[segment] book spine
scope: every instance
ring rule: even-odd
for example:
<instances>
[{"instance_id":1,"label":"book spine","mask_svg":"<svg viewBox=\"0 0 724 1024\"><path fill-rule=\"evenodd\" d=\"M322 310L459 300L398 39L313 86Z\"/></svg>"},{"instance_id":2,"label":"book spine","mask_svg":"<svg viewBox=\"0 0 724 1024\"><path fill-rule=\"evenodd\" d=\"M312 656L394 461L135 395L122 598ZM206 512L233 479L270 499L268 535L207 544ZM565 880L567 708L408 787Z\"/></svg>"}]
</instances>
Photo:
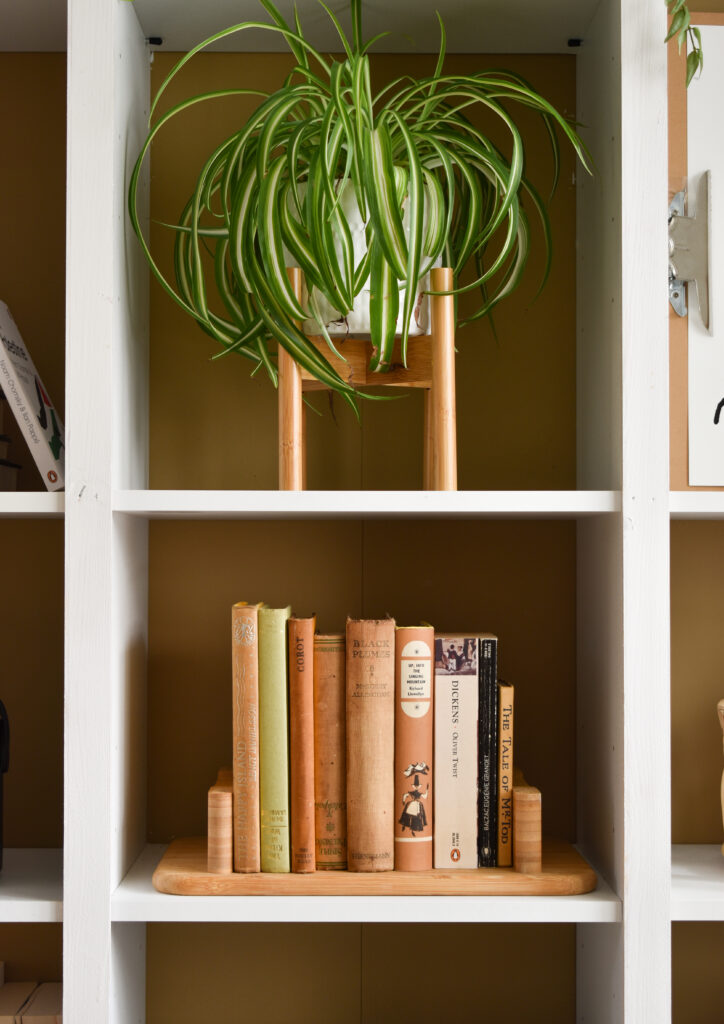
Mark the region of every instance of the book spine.
<instances>
[{"instance_id":1,"label":"book spine","mask_svg":"<svg viewBox=\"0 0 724 1024\"><path fill-rule=\"evenodd\" d=\"M395 638L395 870L411 871L432 869L433 864L433 805L434 801L433 768L433 671L434 631L432 627L397 627Z\"/></svg>"},{"instance_id":2,"label":"book spine","mask_svg":"<svg viewBox=\"0 0 724 1024\"><path fill-rule=\"evenodd\" d=\"M314 705L313 678L315 618L293 618L288 623L290 750L291 776L290 780L291 840L291 870L298 873L315 871L314 747Z\"/></svg>"},{"instance_id":3,"label":"book spine","mask_svg":"<svg viewBox=\"0 0 724 1024\"><path fill-rule=\"evenodd\" d=\"M497 699L497 638L482 636L479 640L479 676L480 698L478 791L478 867L492 867L496 865L497 853L497 744L498 730Z\"/></svg>"},{"instance_id":4,"label":"book spine","mask_svg":"<svg viewBox=\"0 0 724 1024\"><path fill-rule=\"evenodd\" d=\"M435 638L434 722L435 790L434 867L440 869L478 867L478 713L479 703L477 638L447 638L443 636ZM469 655L457 661L447 660L444 653L453 644Z\"/></svg>"},{"instance_id":5,"label":"book spine","mask_svg":"<svg viewBox=\"0 0 724 1024\"><path fill-rule=\"evenodd\" d=\"M348 866L352 871L380 871L394 869L394 642L395 622L389 618L384 620L348 620L346 633L347 681L347 776Z\"/></svg>"},{"instance_id":6,"label":"book spine","mask_svg":"<svg viewBox=\"0 0 724 1024\"><path fill-rule=\"evenodd\" d=\"M218 782L208 790L208 829L207 868L210 873L231 874L233 869L233 826L232 803L232 787L228 785L220 785Z\"/></svg>"},{"instance_id":7,"label":"book spine","mask_svg":"<svg viewBox=\"0 0 724 1024\"><path fill-rule=\"evenodd\" d=\"M344 634L316 635L314 642L314 739L315 761L314 770L315 802L316 870L345 870L347 866L346 729L346 647Z\"/></svg>"},{"instance_id":8,"label":"book spine","mask_svg":"<svg viewBox=\"0 0 724 1024\"><path fill-rule=\"evenodd\" d=\"M62 422L45 389L30 356L17 326L6 304L0 301L0 385L12 410L47 489L52 491L64 488L64 435Z\"/></svg>"},{"instance_id":9,"label":"book spine","mask_svg":"<svg viewBox=\"0 0 724 1024\"><path fill-rule=\"evenodd\" d=\"M505 867L512 865L513 835L513 793L514 739L514 687L501 682L498 687L499 729L498 788L498 866Z\"/></svg>"},{"instance_id":10,"label":"book spine","mask_svg":"<svg viewBox=\"0 0 724 1024\"><path fill-rule=\"evenodd\" d=\"M259 608L259 693L260 749L261 871L284 873L290 872L289 796L287 680L287 621L290 616L290 609Z\"/></svg>"},{"instance_id":11,"label":"book spine","mask_svg":"<svg viewBox=\"0 0 724 1024\"><path fill-rule=\"evenodd\" d=\"M258 606L239 603L232 606L232 742L233 746L232 771L234 868L235 872L252 873L260 871L259 741L258 638Z\"/></svg>"}]
</instances>

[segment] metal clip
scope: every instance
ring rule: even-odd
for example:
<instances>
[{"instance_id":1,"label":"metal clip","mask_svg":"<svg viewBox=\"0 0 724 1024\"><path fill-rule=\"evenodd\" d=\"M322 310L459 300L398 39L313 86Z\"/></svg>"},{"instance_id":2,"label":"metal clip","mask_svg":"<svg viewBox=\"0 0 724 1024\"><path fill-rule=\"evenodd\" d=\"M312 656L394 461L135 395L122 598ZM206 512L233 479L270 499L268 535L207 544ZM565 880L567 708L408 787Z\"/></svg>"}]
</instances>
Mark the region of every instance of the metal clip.
<instances>
[{"instance_id":1,"label":"metal clip","mask_svg":"<svg viewBox=\"0 0 724 1024\"><path fill-rule=\"evenodd\" d=\"M704 327L708 330L710 326L709 303L709 250L710 172L706 171L699 179L696 196L696 213L692 218L684 214L686 193L682 191L675 195L669 206L669 294L670 302L676 313L682 317L687 315L685 282L695 282L699 311Z\"/></svg>"}]
</instances>

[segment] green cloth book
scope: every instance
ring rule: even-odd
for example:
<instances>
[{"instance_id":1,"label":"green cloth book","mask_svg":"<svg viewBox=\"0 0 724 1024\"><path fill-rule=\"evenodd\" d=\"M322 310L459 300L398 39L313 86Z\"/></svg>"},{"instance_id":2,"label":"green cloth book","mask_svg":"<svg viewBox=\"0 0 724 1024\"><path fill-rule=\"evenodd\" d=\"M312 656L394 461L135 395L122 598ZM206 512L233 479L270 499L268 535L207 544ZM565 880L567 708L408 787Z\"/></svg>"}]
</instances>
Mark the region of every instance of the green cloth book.
<instances>
[{"instance_id":1,"label":"green cloth book","mask_svg":"<svg viewBox=\"0 0 724 1024\"><path fill-rule=\"evenodd\" d=\"M258 662L259 694L261 865L262 872L290 873L290 824L289 801L287 668L287 622L291 613L291 607L280 609L261 607L258 614Z\"/></svg>"}]
</instances>

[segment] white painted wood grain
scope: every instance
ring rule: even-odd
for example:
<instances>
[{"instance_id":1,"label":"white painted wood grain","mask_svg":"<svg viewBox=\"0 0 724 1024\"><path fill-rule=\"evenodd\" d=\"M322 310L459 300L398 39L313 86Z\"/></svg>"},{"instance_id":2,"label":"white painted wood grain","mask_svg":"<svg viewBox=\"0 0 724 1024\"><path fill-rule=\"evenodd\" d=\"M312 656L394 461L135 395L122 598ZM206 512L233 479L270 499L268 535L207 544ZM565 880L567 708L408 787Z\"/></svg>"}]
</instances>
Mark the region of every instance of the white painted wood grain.
<instances>
[{"instance_id":1,"label":"white painted wood grain","mask_svg":"<svg viewBox=\"0 0 724 1024\"><path fill-rule=\"evenodd\" d=\"M14 0L0 0L0 49L9 52L54 52L66 50L67 30L66 5L65 0L23 0L22 4Z\"/></svg>"},{"instance_id":2,"label":"white painted wood grain","mask_svg":"<svg viewBox=\"0 0 724 1024\"><path fill-rule=\"evenodd\" d=\"M435 11L439 10L445 22L448 52L476 53L566 52L568 38L583 36L597 0L558 0L542 9L539 0L509 0L505 3L487 3L484 18L473 17L475 9L468 0L418 0L388 4L378 0L364 0L363 35L369 38L381 31L391 30L390 36L379 41L374 49L379 52L401 52L436 53L439 47L439 29ZM218 30L246 20L270 22L255 0L216 0L204 3L180 3L176 0L134 0L146 35L163 36L165 50L187 50ZM322 9L314 0L297 0L306 36L323 52L338 52L340 47L339 39ZM286 49L285 45L268 31L250 31L221 43L217 48L255 52ZM351 30L346 4L336 3L334 9L347 29ZM292 0L276 0L285 18L292 17Z\"/></svg>"},{"instance_id":3,"label":"white painted wood grain","mask_svg":"<svg viewBox=\"0 0 724 1024\"><path fill-rule=\"evenodd\" d=\"M676 921L724 921L724 858L720 844L677 844L672 847L671 858L671 920Z\"/></svg>"},{"instance_id":4,"label":"white painted wood grain","mask_svg":"<svg viewBox=\"0 0 724 1024\"><path fill-rule=\"evenodd\" d=\"M116 490L113 495L113 506L116 511L152 518L269 518L280 519L325 518L384 518L389 517L430 518L479 518L484 517L565 518L569 519L610 514L620 510L620 494L610 491L460 491L456 492L366 491L246 491Z\"/></svg>"},{"instance_id":5,"label":"white painted wood grain","mask_svg":"<svg viewBox=\"0 0 724 1024\"><path fill-rule=\"evenodd\" d=\"M670 514L672 519L719 519L724 518L724 492L718 491L671 491L669 499Z\"/></svg>"},{"instance_id":6,"label":"white painted wood grain","mask_svg":"<svg viewBox=\"0 0 724 1024\"><path fill-rule=\"evenodd\" d=\"M62 849L32 849L10 848L4 850L2 870L0 874L0 922L61 922L63 909Z\"/></svg>"},{"instance_id":7,"label":"white painted wood grain","mask_svg":"<svg viewBox=\"0 0 724 1024\"><path fill-rule=\"evenodd\" d=\"M114 536L112 507L114 411L121 396L116 390L116 348L127 340L128 318L120 312L127 302L122 207L125 184L126 111L140 94L134 80L147 49L131 4L115 0L70 0L68 74L67 335L66 413L68 448L65 533L66 551L65 598L66 624L65 665L65 798L64 1017L70 1021L109 1021L111 951L110 894L113 886L114 838L112 779L124 762L116 754L117 734L113 717L126 686L122 660L125 644L118 639L126 629L131 643L134 618L126 614L125 577L113 555Z\"/></svg>"},{"instance_id":8,"label":"white painted wood grain","mask_svg":"<svg viewBox=\"0 0 724 1024\"><path fill-rule=\"evenodd\" d=\"M622 317L622 421L623 609L624 859L617 878L624 901L624 1019L639 1024L658 1024L671 1018L670 962L671 958L668 895L670 871L670 742L668 440L668 350L667 229L661 209L668 195L666 49L661 42L666 32L666 7L654 0L632 4L621 0Z\"/></svg>"},{"instance_id":9,"label":"white painted wood grain","mask_svg":"<svg viewBox=\"0 0 724 1024\"><path fill-rule=\"evenodd\" d=\"M146 971L146 923L115 923L112 927L112 958L110 1024L145 1024L146 1016L145 979Z\"/></svg>"},{"instance_id":10,"label":"white painted wood grain","mask_svg":"<svg viewBox=\"0 0 724 1024\"><path fill-rule=\"evenodd\" d=\"M577 117L596 166L593 178L578 171L577 364L577 486L621 488L623 455L621 435L622 384L621 199L621 110L620 11L618 3L600 3L588 29L577 62ZM594 861L618 893L623 893L624 836L623 717L623 555L621 515L614 518L579 522L577 530L577 806L578 838L583 854ZM603 929L580 925L577 930L577 1020L589 1024L618 1024L624 1020L624 938L622 926Z\"/></svg>"},{"instance_id":11,"label":"white painted wood grain","mask_svg":"<svg viewBox=\"0 0 724 1024\"><path fill-rule=\"evenodd\" d=\"M112 896L112 916L114 921L317 922L473 922L588 922L609 923L621 920L621 903L602 878L594 892L580 896L554 897L487 896L469 897L434 896L409 898L392 896L360 897L334 896L298 896L285 898L276 896L202 896L186 897L159 893L153 887L151 877L165 849L163 845L148 845Z\"/></svg>"},{"instance_id":12,"label":"white painted wood grain","mask_svg":"<svg viewBox=\"0 0 724 1024\"><path fill-rule=\"evenodd\" d=\"M0 516L18 518L37 518L41 517L58 518L63 517L65 506L65 492L19 492L0 492Z\"/></svg>"}]
</instances>

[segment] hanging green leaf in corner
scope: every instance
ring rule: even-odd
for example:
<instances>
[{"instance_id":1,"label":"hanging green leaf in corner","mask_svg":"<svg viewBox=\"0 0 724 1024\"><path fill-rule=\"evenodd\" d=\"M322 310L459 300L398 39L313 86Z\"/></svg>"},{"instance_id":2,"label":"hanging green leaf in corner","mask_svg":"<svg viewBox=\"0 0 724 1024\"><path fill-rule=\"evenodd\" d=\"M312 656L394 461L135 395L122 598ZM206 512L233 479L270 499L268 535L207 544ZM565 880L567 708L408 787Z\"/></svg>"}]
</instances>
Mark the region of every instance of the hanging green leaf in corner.
<instances>
[{"instance_id":1,"label":"hanging green leaf in corner","mask_svg":"<svg viewBox=\"0 0 724 1024\"><path fill-rule=\"evenodd\" d=\"M686 60L686 83L687 89L696 74L701 73L703 66L703 53L700 29L691 25L691 17L686 0L665 0L671 20L669 30L665 38L665 43L676 37L679 53L687 39L689 51Z\"/></svg>"},{"instance_id":2,"label":"hanging green leaf in corner","mask_svg":"<svg viewBox=\"0 0 724 1024\"><path fill-rule=\"evenodd\" d=\"M242 22L216 33L183 55L163 81L151 107L149 130L129 183L130 220L152 271L167 294L227 353L241 355L278 382L272 340L288 351L298 364L354 407L359 393L336 369L343 346L333 339L362 323L372 342L371 370L383 374L389 370L395 333L401 335L402 358L425 324L416 322L428 271L442 260L453 269L453 295L479 290L480 306L468 312L466 323L486 315L519 284L532 240L524 205L535 211L546 269L550 264L551 235L546 206L526 177L523 140L514 116L517 109L540 117L552 147L556 183L560 140L571 145L586 169L590 168L587 150L570 122L518 75L496 69L468 74L445 73L445 28L440 20L440 51L423 78L401 77L374 93L368 52L379 36L364 41L361 0L349 0L351 39L330 4L320 3L341 41L342 60L319 53L307 39L297 9L288 22L271 0L258 0L268 20ZM257 108L241 126L201 161L196 183L175 224L163 226L172 242L174 271L166 275L166 261L152 253L139 214L140 170L158 133L188 110L256 96ZM159 100L194 56L211 44L249 31L264 32L285 42L291 52L292 69L271 95L247 88L224 89L189 97L162 111ZM290 263L302 268L302 295L294 294L286 274ZM459 279L466 266L476 266L472 281ZM322 337L328 348L321 351L309 335ZM355 312L360 301L368 303L365 317Z\"/></svg>"}]
</instances>

